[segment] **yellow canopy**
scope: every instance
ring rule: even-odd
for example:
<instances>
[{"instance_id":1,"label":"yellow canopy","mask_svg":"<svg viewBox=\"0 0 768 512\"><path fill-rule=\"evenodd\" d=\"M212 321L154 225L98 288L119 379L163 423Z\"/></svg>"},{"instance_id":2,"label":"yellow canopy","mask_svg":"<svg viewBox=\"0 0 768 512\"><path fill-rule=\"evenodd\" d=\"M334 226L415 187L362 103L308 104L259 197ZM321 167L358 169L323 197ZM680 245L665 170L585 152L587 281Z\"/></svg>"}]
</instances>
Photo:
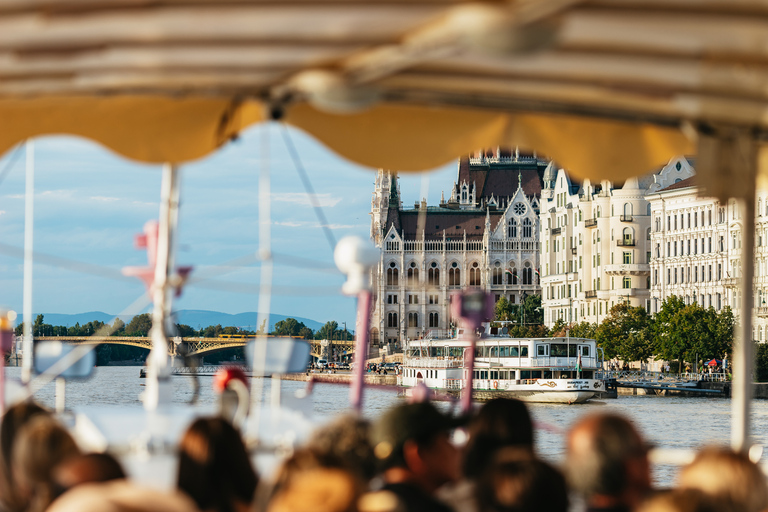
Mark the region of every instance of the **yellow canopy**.
<instances>
[{"instance_id":1,"label":"yellow canopy","mask_svg":"<svg viewBox=\"0 0 768 512\"><path fill-rule=\"evenodd\" d=\"M149 162L182 162L204 156L251 124L275 115L313 135L339 154L363 164L406 171L431 168L481 147L501 144L539 152L555 159L578 177L618 180L651 170L677 154L693 154L704 137L722 166L729 149L720 147L725 139L759 144L768 125L766 113L768 38L768 6L757 0L609 0L588 2L571 0L517 0L476 3L445 0L384 1L287 0L278 3L253 1L169 0L148 3L131 0L0 0L0 152L31 136L64 133L89 137L128 157ZM697 165L703 184L712 186L719 167Z\"/></svg>"}]
</instances>

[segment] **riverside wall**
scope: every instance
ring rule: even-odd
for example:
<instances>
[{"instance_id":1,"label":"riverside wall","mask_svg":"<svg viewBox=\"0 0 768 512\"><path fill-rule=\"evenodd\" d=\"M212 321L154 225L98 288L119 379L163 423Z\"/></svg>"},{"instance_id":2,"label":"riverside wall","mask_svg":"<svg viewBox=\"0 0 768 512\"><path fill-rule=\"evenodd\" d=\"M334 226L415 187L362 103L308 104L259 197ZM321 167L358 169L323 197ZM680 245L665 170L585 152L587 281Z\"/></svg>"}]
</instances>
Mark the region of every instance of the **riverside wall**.
<instances>
[{"instance_id":1,"label":"riverside wall","mask_svg":"<svg viewBox=\"0 0 768 512\"><path fill-rule=\"evenodd\" d=\"M282 376L282 380L301 381L306 382L312 379L316 382L342 384L348 384L352 382L352 374L348 373L298 373L296 374L289 374ZM397 383L397 375L364 374L365 385L382 386L395 386Z\"/></svg>"}]
</instances>

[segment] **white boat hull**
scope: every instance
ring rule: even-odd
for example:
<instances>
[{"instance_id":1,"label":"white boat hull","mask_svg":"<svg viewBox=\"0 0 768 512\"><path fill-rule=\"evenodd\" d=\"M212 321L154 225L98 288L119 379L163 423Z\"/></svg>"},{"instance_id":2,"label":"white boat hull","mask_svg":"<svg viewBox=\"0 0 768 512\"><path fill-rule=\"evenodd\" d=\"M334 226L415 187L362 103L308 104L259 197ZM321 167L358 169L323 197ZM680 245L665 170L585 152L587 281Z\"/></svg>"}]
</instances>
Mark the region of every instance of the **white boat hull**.
<instances>
[{"instance_id":1,"label":"white boat hull","mask_svg":"<svg viewBox=\"0 0 768 512\"><path fill-rule=\"evenodd\" d=\"M518 384L513 381L490 381L487 386L482 380L473 390L473 399L480 401L485 401L497 398L515 398L526 402L539 403L558 403L567 404L582 403L592 398L597 394L605 391L604 381L592 379L538 379L531 383ZM435 399L461 396L462 390L457 388L451 389L446 389L438 387L430 387L430 393ZM402 384L406 387L405 395L410 397L412 389L409 385L408 379L403 379Z\"/></svg>"}]
</instances>

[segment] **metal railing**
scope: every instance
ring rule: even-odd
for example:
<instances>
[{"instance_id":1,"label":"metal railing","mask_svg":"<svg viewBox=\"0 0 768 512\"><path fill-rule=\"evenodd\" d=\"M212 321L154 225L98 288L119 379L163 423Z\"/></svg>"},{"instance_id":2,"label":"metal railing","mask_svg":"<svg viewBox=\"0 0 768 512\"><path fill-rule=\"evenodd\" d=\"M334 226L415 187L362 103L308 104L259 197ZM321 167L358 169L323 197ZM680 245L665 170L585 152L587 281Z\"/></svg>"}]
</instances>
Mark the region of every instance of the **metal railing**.
<instances>
[{"instance_id":1,"label":"metal railing","mask_svg":"<svg viewBox=\"0 0 768 512\"><path fill-rule=\"evenodd\" d=\"M620 221L623 222L632 222L633 220L633 215L626 215L626 214L620 216Z\"/></svg>"},{"instance_id":2,"label":"metal railing","mask_svg":"<svg viewBox=\"0 0 768 512\"><path fill-rule=\"evenodd\" d=\"M636 245L634 239L618 239L616 245L618 246L629 247L633 247Z\"/></svg>"},{"instance_id":3,"label":"metal railing","mask_svg":"<svg viewBox=\"0 0 768 512\"><path fill-rule=\"evenodd\" d=\"M586 219L585 222L585 227L588 228L593 228L597 226L597 219L595 218L591 218L593 219Z\"/></svg>"}]
</instances>

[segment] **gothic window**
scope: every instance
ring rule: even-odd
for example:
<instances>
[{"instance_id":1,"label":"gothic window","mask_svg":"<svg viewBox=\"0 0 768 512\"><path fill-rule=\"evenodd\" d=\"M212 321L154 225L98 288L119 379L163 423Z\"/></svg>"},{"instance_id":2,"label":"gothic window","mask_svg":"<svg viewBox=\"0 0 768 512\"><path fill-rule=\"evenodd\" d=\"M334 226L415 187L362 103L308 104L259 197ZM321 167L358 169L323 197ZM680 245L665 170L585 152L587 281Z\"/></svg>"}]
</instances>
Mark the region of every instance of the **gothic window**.
<instances>
[{"instance_id":1,"label":"gothic window","mask_svg":"<svg viewBox=\"0 0 768 512\"><path fill-rule=\"evenodd\" d=\"M440 271L438 266L436 262L432 262L428 271L428 284L431 286L439 286L440 284L439 279L439 275Z\"/></svg>"},{"instance_id":2,"label":"gothic window","mask_svg":"<svg viewBox=\"0 0 768 512\"><path fill-rule=\"evenodd\" d=\"M528 238L532 237L532 225L531 220L527 218L523 220L522 224L523 228L522 229L524 238Z\"/></svg>"},{"instance_id":3,"label":"gothic window","mask_svg":"<svg viewBox=\"0 0 768 512\"><path fill-rule=\"evenodd\" d=\"M434 328L438 327L438 313L434 312L433 312L429 314L429 327Z\"/></svg>"},{"instance_id":4,"label":"gothic window","mask_svg":"<svg viewBox=\"0 0 768 512\"><path fill-rule=\"evenodd\" d=\"M467 187L466 185L462 187L461 196L461 202L464 203L468 202L468 185Z\"/></svg>"},{"instance_id":5,"label":"gothic window","mask_svg":"<svg viewBox=\"0 0 768 512\"><path fill-rule=\"evenodd\" d=\"M508 237L511 238L517 238L517 220L513 218L509 220L508 225Z\"/></svg>"},{"instance_id":6,"label":"gothic window","mask_svg":"<svg viewBox=\"0 0 768 512\"><path fill-rule=\"evenodd\" d=\"M388 322L387 326L391 328L394 327L398 327L398 320L397 322L398 314L396 313L390 312L388 315Z\"/></svg>"},{"instance_id":7,"label":"gothic window","mask_svg":"<svg viewBox=\"0 0 768 512\"><path fill-rule=\"evenodd\" d=\"M480 286L481 282L481 274L478 263L474 262L470 267L469 276L469 286Z\"/></svg>"},{"instance_id":8,"label":"gothic window","mask_svg":"<svg viewBox=\"0 0 768 512\"><path fill-rule=\"evenodd\" d=\"M418 313L412 312L408 314L408 327L418 327Z\"/></svg>"},{"instance_id":9,"label":"gothic window","mask_svg":"<svg viewBox=\"0 0 768 512\"><path fill-rule=\"evenodd\" d=\"M418 283L419 279L419 272L415 262L411 262L407 271L407 283L410 285Z\"/></svg>"},{"instance_id":10,"label":"gothic window","mask_svg":"<svg viewBox=\"0 0 768 512\"><path fill-rule=\"evenodd\" d=\"M460 269L457 263L453 262L449 271L449 286L457 287L461 285L460 273Z\"/></svg>"},{"instance_id":11,"label":"gothic window","mask_svg":"<svg viewBox=\"0 0 768 512\"><path fill-rule=\"evenodd\" d=\"M501 263L497 261L494 265L494 267L492 270L492 284L497 285L503 285L503 270L501 267Z\"/></svg>"},{"instance_id":12,"label":"gothic window","mask_svg":"<svg viewBox=\"0 0 768 512\"><path fill-rule=\"evenodd\" d=\"M522 273L522 284L524 285L528 284L532 284L532 268L530 268L530 263L526 262L525 264L525 268L523 268Z\"/></svg>"},{"instance_id":13,"label":"gothic window","mask_svg":"<svg viewBox=\"0 0 768 512\"><path fill-rule=\"evenodd\" d=\"M517 268L516 270L513 265L509 265L512 267L512 270L507 269L505 272L506 274L506 278L507 284L517 284L518 282L517 276L518 276L517 272Z\"/></svg>"},{"instance_id":14,"label":"gothic window","mask_svg":"<svg viewBox=\"0 0 768 512\"><path fill-rule=\"evenodd\" d=\"M625 218L627 217L631 217L633 213L633 208L631 203L625 203L623 207L624 214Z\"/></svg>"},{"instance_id":15,"label":"gothic window","mask_svg":"<svg viewBox=\"0 0 768 512\"><path fill-rule=\"evenodd\" d=\"M398 270L395 263L391 262L389 267L387 270L387 285L392 286L398 286Z\"/></svg>"}]
</instances>

